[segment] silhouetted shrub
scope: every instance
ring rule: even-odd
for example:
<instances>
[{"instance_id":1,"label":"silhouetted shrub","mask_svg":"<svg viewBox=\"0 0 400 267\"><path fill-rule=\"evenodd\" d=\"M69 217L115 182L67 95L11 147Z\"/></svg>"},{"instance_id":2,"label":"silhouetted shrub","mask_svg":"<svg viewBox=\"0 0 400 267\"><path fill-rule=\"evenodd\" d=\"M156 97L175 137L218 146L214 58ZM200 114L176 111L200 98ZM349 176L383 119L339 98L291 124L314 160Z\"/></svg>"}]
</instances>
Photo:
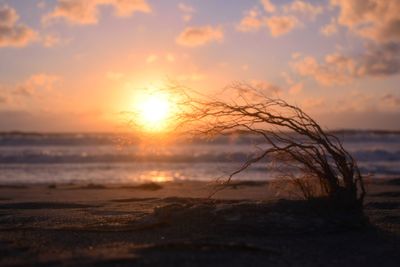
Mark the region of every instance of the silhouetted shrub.
<instances>
[{"instance_id":1,"label":"silhouetted shrub","mask_svg":"<svg viewBox=\"0 0 400 267\"><path fill-rule=\"evenodd\" d=\"M361 208L365 192L362 176L355 160L344 148L340 140L335 136L324 131L320 125L300 108L290 104L281 99L268 97L256 89L246 84L236 84L229 87L229 94L218 97L205 96L181 86L174 85L169 88L177 98L179 112L176 113L176 129L191 136L211 136L228 135L238 131L247 132L260 136L268 146L267 148L258 148L258 152L253 154L241 167L234 171L227 177L225 184L229 183L232 177L248 168L253 164L265 159L277 161L276 168L280 173L279 178L289 181L299 189L305 198L310 199L318 197L323 197L340 206ZM232 97L232 92L236 92L236 97Z\"/></svg>"}]
</instances>

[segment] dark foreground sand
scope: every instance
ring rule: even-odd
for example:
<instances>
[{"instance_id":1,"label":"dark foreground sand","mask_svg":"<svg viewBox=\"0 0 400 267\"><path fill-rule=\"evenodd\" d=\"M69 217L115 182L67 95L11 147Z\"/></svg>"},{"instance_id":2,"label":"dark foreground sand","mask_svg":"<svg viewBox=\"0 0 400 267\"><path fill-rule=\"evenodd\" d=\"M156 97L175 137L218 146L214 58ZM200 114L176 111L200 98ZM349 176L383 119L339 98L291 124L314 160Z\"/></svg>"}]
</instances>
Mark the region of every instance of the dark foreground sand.
<instances>
[{"instance_id":1,"label":"dark foreground sand","mask_svg":"<svg viewBox=\"0 0 400 267\"><path fill-rule=\"evenodd\" d=\"M204 266L400 266L400 179L388 180L379 179L367 185L370 193L366 200L365 215L335 212L305 202L289 200L278 200L284 196L275 196L265 183L249 182L237 184L219 193L211 200L206 198L211 191L210 185L194 182L137 185L133 186L72 185L0 186L0 266Z\"/></svg>"}]
</instances>

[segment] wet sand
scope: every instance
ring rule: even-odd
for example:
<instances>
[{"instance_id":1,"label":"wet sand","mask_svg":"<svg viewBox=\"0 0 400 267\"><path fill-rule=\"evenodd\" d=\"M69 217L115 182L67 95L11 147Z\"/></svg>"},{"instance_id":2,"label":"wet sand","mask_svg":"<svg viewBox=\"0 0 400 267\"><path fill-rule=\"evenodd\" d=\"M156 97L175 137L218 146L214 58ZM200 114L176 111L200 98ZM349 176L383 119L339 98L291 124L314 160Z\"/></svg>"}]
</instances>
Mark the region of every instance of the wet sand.
<instances>
[{"instance_id":1,"label":"wet sand","mask_svg":"<svg viewBox=\"0 0 400 267\"><path fill-rule=\"evenodd\" d=\"M134 185L0 185L0 266L222 266L378 266L398 266L400 260L400 180L377 179L368 183L368 195L365 202L365 214L361 215L348 212L332 212L304 201L295 200L289 195L276 195L266 182L238 182L217 194L211 199L207 198L214 189L214 185L198 182L187 182L153 183Z\"/></svg>"}]
</instances>

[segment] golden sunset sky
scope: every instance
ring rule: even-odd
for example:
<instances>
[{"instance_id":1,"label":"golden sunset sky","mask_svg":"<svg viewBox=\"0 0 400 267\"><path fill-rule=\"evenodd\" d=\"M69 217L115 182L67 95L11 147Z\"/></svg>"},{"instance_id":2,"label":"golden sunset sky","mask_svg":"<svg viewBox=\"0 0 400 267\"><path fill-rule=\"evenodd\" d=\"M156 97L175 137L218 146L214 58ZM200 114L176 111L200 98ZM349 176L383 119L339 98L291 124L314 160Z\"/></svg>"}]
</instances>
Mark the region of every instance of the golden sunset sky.
<instances>
[{"instance_id":1,"label":"golden sunset sky","mask_svg":"<svg viewBox=\"0 0 400 267\"><path fill-rule=\"evenodd\" d=\"M119 129L121 122L118 118L121 111L129 111L136 101L137 92L146 88L160 88L167 81L173 80L203 93L214 92L235 81L246 82L260 88L269 95L282 98L303 108L330 129L346 128L357 129L400 129L400 0L156 0L0 0L0 132L13 130L61 132L114 131Z\"/></svg>"}]
</instances>

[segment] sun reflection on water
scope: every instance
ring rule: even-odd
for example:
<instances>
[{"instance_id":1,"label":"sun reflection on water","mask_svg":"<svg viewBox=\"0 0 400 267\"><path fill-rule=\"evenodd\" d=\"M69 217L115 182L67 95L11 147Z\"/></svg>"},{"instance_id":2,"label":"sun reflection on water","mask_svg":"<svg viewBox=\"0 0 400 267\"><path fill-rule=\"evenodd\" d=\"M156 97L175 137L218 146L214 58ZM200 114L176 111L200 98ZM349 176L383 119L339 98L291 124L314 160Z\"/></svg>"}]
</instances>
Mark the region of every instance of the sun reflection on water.
<instances>
[{"instance_id":1,"label":"sun reflection on water","mask_svg":"<svg viewBox=\"0 0 400 267\"><path fill-rule=\"evenodd\" d=\"M140 175L138 179L144 182L156 182L158 183L169 182L184 179L185 177L181 173L177 172L160 171L156 170L152 170Z\"/></svg>"}]
</instances>

